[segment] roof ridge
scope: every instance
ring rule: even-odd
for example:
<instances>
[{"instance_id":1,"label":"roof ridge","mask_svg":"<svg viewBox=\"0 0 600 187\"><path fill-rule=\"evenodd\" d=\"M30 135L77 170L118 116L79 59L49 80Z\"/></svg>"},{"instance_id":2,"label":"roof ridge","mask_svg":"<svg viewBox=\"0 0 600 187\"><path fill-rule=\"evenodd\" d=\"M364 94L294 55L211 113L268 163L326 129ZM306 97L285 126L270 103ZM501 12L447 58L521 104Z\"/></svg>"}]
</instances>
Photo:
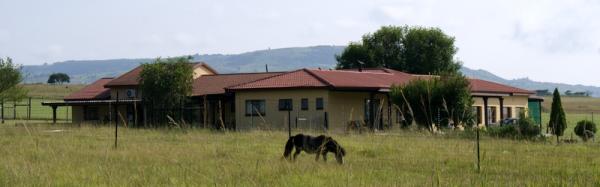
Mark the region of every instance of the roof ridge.
<instances>
[{"instance_id":1,"label":"roof ridge","mask_svg":"<svg viewBox=\"0 0 600 187\"><path fill-rule=\"evenodd\" d=\"M104 85L105 88L108 84L110 86L112 81L116 80L134 71L139 68L142 68L142 65L141 64L136 67L116 77L112 80Z\"/></svg>"},{"instance_id":2,"label":"roof ridge","mask_svg":"<svg viewBox=\"0 0 600 187\"><path fill-rule=\"evenodd\" d=\"M247 84L253 83L264 80L280 76L296 72L300 71L303 69L298 69L300 70L291 71L275 75L266 77L264 78L259 79L252 81L239 84L230 86L223 89L225 89L225 90L229 89L233 87L241 86Z\"/></svg>"},{"instance_id":3,"label":"roof ridge","mask_svg":"<svg viewBox=\"0 0 600 187\"><path fill-rule=\"evenodd\" d=\"M489 83L498 85L514 89L519 89L517 90L524 91L529 93L533 93L531 92L533 91L525 89L517 87L511 85L498 83L493 81L491 81L475 78L468 78L468 79L481 81Z\"/></svg>"},{"instance_id":4,"label":"roof ridge","mask_svg":"<svg viewBox=\"0 0 600 187\"><path fill-rule=\"evenodd\" d=\"M269 74L282 73L286 73L290 71L275 71L273 72L251 72L235 73L229 73L221 74L205 75L202 76L225 76L236 75L240 75L257 74Z\"/></svg>"},{"instance_id":5,"label":"roof ridge","mask_svg":"<svg viewBox=\"0 0 600 187\"><path fill-rule=\"evenodd\" d=\"M304 70L310 74L310 75L314 77L322 83L328 86L328 87L332 87L332 84L324 78L318 75L311 71L315 71L316 70L302 69Z\"/></svg>"}]
</instances>

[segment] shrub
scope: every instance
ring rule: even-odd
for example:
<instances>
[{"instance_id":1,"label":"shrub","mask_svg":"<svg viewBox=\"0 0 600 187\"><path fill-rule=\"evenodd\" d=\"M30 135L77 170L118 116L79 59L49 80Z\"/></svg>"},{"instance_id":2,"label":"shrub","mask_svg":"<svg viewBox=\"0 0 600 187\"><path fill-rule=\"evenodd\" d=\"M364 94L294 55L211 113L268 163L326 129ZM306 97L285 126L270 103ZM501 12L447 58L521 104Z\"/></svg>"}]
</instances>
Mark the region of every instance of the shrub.
<instances>
[{"instance_id":1,"label":"shrub","mask_svg":"<svg viewBox=\"0 0 600 187\"><path fill-rule=\"evenodd\" d=\"M461 125L472 126L475 118L475 116L471 108L473 101L470 93L469 82L467 78L461 75L444 75L437 77L426 77L413 80L406 84L401 86L393 86L391 92L391 98L394 104L398 106L407 116L406 118L411 124L413 121L418 125L431 130L446 126L456 126Z\"/></svg>"},{"instance_id":2,"label":"shrub","mask_svg":"<svg viewBox=\"0 0 600 187\"><path fill-rule=\"evenodd\" d=\"M576 135L577 135L583 139L585 141L586 141L590 138L593 138L595 134L597 131L596 125L594 122L586 120L583 120L578 122L574 130Z\"/></svg>"},{"instance_id":3,"label":"shrub","mask_svg":"<svg viewBox=\"0 0 600 187\"><path fill-rule=\"evenodd\" d=\"M488 128L487 133L493 136L507 138L530 139L537 136L540 131L540 126L536 125L533 119L529 117L526 117L524 112L519 113L519 119L515 125L507 125L496 127L492 127Z\"/></svg>"}]
</instances>

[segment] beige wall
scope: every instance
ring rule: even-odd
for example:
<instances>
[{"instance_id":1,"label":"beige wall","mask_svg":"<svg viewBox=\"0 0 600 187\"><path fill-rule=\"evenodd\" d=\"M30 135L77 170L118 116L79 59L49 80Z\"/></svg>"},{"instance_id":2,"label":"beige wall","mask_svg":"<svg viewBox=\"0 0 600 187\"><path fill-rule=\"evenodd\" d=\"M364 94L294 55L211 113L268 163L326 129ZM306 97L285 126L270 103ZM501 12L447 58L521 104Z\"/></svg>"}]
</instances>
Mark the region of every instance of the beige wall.
<instances>
[{"instance_id":1,"label":"beige wall","mask_svg":"<svg viewBox=\"0 0 600 187\"><path fill-rule=\"evenodd\" d=\"M361 121L366 124L367 124L365 117L365 101L370 98L371 94L368 92L355 92L333 91L329 95L330 101L329 110L334 112L330 112L330 123L333 130L346 130L349 121ZM377 93L372 97L379 100L380 107L374 109L375 116L375 126L378 126L382 121L384 125L388 124L388 101L387 94L383 93ZM395 110L392 106L392 112L391 114L392 122L393 127L397 125L396 120Z\"/></svg>"},{"instance_id":2,"label":"beige wall","mask_svg":"<svg viewBox=\"0 0 600 187\"><path fill-rule=\"evenodd\" d=\"M128 100L133 99L141 99L141 92L139 92L136 86L132 86L128 87L117 87L111 88L111 99L116 99L117 97L117 92L119 97L118 99L120 100L124 100L124 99ZM127 94L127 90L128 90L130 89L134 90L136 94L135 95L133 98L128 97Z\"/></svg>"},{"instance_id":3,"label":"beige wall","mask_svg":"<svg viewBox=\"0 0 600 187\"><path fill-rule=\"evenodd\" d=\"M98 116L99 120L95 121L85 121L84 118L84 106L73 106L72 109L72 122L77 124L82 123L100 123L106 118L104 117L109 115L109 113L108 106L105 106L99 105L97 106L89 106L92 107L97 107L98 109ZM109 117L114 118L114 115ZM121 110L125 111L124 109Z\"/></svg>"},{"instance_id":4,"label":"beige wall","mask_svg":"<svg viewBox=\"0 0 600 187\"><path fill-rule=\"evenodd\" d=\"M323 89L309 89L301 90L297 89L295 90L269 90L236 92L236 120L238 129L260 128L279 129L287 129L287 111L279 111L278 108L279 99L293 99L293 110L291 113L291 126L300 128L317 129L323 129L325 118L325 112L327 112L329 130L338 131L346 131L348 121L365 121L364 110L364 101L370 97L370 92L331 91ZM266 104L266 114L262 118L259 116L245 116L245 106L246 100L256 100L265 100ZM388 114L387 95L380 93L373 96L383 102L380 111L374 111L382 114L383 120L376 120L376 125L383 121L383 124L387 124ZM316 110L316 98L323 98L324 102L324 110ZM306 97L309 101L309 110L301 110L301 99ZM393 125L397 125L395 111L393 108L391 116ZM300 120L297 123L295 120L297 116Z\"/></svg>"},{"instance_id":5,"label":"beige wall","mask_svg":"<svg viewBox=\"0 0 600 187\"><path fill-rule=\"evenodd\" d=\"M328 90L322 89L291 89L289 90L263 90L245 91L235 92L235 99L236 103L235 107L236 123L237 129L249 129L253 128L270 129L287 129L288 121L288 111L279 111L278 105L279 103L279 99L292 99L293 105L293 110L290 112L291 116L291 125L295 127L297 123L299 128L307 128L322 129L324 122L324 114L327 110L329 106L329 99ZM246 116L246 100L265 100L265 115L261 117L259 116ZM324 109L320 110L316 110L316 98L323 98L324 105ZM309 105L308 110L301 110L301 98L307 98ZM296 123L296 117L301 119Z\"/></svg>"},{"instance_id":6,"label":"beige wall","mask_svg":"<svg viewBox=\"0 0 600 187\"><path fill-rule=\"evenodd\" d=\"M528 107L528 96L506 96L502 98L504 98L504 102L503 103L504 107L508 107L511 108L511 112L510 116L513 118L518 118L518 112L516 109L519 107L521 107L526 111ZM489 97L488 100L488 107L494 107L497 109L495 110L496 116L496 122L499 123L501 119L500 118L500 112L502 111L500 107L500 103L498 98ZM479 97L473 97L474 102L473 106L479 106L481 110L480 122L482 122L478 125L480 125L484 124L484 111L483 107L484 105L483 98ZM507 116L504 117L507 118Z\"/></svg>"},{"instance_id":7,"label":"beige wall","mask_svg":"<svg viewBox=\"0 0 600 187\"><path fill-rule=\"evenodd\" d=\"M203 75L211 75L215 74L204 66L199 66L194 69L193 79L196 79Z\"/></svg>"}]
</instances>

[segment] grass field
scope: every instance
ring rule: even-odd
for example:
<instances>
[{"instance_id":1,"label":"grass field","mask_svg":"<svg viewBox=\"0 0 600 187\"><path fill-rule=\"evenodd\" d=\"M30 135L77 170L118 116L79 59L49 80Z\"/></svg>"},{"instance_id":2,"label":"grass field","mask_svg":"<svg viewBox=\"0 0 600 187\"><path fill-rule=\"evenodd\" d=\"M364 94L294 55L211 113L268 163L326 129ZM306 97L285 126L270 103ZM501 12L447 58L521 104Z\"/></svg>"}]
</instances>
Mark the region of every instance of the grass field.
<instances>
[{"instance_id":1,"label":"grass field","mask_svg":"<svg viewBox=\"0 0 600 187\"><path fill-rule=\"evenodd\" d=\"M573 97L561 96L562 106L566 113L579 114L589 114L593 113L600 114L600 98L586 97ZM552 97L544 97L544 102L541 104L545 112L550 112L552 101Z\"/></svg>"},{"instance_id":2,"label":"grass field","mask_svg":"<svg viewBox=\"0 0 600 187\"><path fill-rule=\"evenodd\" d=\"M78 84L55 85L43 84L23 84L22 86L26 89L28 90L28 96L31 97L36 98L40 98L52 100L61 100L66 96L75 91L77 91L84 87L86 85Z\"/></svg>"},{"instance_id":3,"label":"grass field","mask_svg":"<svg viewBox=\"0 0 600 187\"><path fill-rule=\"evenodd\" d=\"M83 127L32 125L1 125L0 130L0 156L0 186L72 186L91 185L114 186L225 186L320 186L324 185L343 186L478 186L486 185L535 186L561 185L578 186L600 186L600 143L562 144L558 146L550 142L536 142L505 140L483 137L481 143L482 159L480 172L476 172L474 140L456 135L432 135L416 132L391 132L383 134L368 134L356 135L332 134L348 151L345 165L337 165L330 154L330 162L314 162L314 155L300 154L298 162L290 163L280 159L288 133L276 131L230 132L226 133L197 130L188 131L160 129L119 129L119 147L114 149L114 128L83 126Z\"/></svg>"},{"instance_id":4,"label":"grass field","mask_svg":"<svg viewBox=\"0 0 600 187\"><path fill-rule=\"evenodd\" d=\"M62 85L34 84L24 84L23 87L28 90L28 97L31 97L31 119L36 120L48 120L52 119L52 109L48 106L42 106L41 103L45 101L62 101L65 96L84 87L85 85L76 84ZM15 119L20 120L27 119L27 106L17 106L15 111L13 108L15 102L9 101L4 104L4 115L5 119L11 120ZM71 107L59 107L57 110L57 119L63 121L71 118ZM16 102L17 105L28 105L28 98L24 99L24 100Z\"/></svg>"}]
</instances>

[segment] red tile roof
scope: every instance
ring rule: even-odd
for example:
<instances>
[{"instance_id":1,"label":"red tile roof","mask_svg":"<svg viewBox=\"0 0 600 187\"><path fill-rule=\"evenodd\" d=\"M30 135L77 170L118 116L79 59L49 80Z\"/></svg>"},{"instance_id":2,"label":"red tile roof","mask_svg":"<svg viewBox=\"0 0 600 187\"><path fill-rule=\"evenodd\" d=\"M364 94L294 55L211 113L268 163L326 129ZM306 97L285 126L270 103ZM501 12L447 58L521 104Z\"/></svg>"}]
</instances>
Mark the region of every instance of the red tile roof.
<instances>
[{"instance_id":1,"label":"red tile roof","mask_svg":"<svg viewBox=\"0 0 600 187\"><path fill-rule=\"evenodd\" d=\"M310 70L304 69L293 71L270 77L254 81L239 85L230 87L228 89L238 90L251 89L260 89L283 88L308 88L327 87L328 85L317 77L310 73Z\"/></svg>"},{"instance_id":2,"label":"red tile roof","mask_svg":"<svg viewBox=\"0 0 600 187\"><path fill-rule=\"evenodd\" d=\"M96 100L109 99L110 97L110 89L104 87L107 83L114 79L112 78L102 78L86 86L80 90L73 93L72 93L64 98L64 100Z\"/></svg>"},{"instance_id":3,"label":"red tile roof","mask_svg":"<svg viewBox=\"0 0 600 187\"><path fill-rule=\"evenodd\" d=\"M248 73L228 74L208 75L202 76L195 80L194 79L193 87L192 96L198 96L216 94L225 94L225 88L228 87L250 82L282 74L285 72L269 72L267 73Z\"/></svg>"},{"instance_id":4,"label":"red tile roof","mask_svg":"<svg viewBox=\"0 0 600 187\"><path fill-rule=\"evenodd\" d=\"M381 68L364 69L361 73L357 70L325 70L303 69L286 73L280 75L258 80L235 86L228 87L229 90L270 89L285 88L310 88L323 87L335 89L370 90L388 89L393 85L398 85L405 84L414 79L425 78L429 78L429 75L415 75L389 69ZM534 94L531 91L487 81L476 79L470 79L471 92L488 93L530 94Z\"/></svg>"},{"instance_id":5,"label":"red tile roof","mask_svg":"<svg viewBox=\"0 0 600 187\"><path fill-rule=\"evenodd\" d=\"M356 71L324 70L303 69L276 76L236 86L230 87L228 88L232 90L259 89L278 88L311 88L324 87L338 89L376 89L389 88L393 85L403 84L415 78L409 74L389 69L383 69L375 71L366 71L360 72Z\"/></svg>"},{"instance_id":6,"label":"red tile roof","mask_svg":"<svg viewBox=\"0 0 600 187\"><path fill-rule=\"evenodd\" d=\"M363 72L355 71L346 71L324 70L307 70L321 79L328 83L331 87L339 89L384 89L389 88L393 85L399 85L404 84L415 78L409 74L389 69L381 69L378 71L373 70L361 71Z\"/></svg>"},{"instance_id":7,"label":"red tile roof","mask_svg":"<svg viewBox=\"0 0 600 187\"><path fill-rule=\"evenodd\" d=\"M142 66L140 65L132 70L118 77L106 84L106 87L130 86L136 86L139 84L139 80L140 74L142 70ZM194 68L199 66L203 66L209 70L216 74L217 72L209 66L206 64L202 62L194 62L193 64L192 62Z\"/></svg>"},{"instance_id":8,"label":"red tile roof","mask_svg":"<svg viewBox=\"0 0 600 187\"><path fill-rule=\"evenodd\" d=\"M527 90L510 86L505 85L489 81L481 80L479 79L469 78L471 88L471 92L474 93L480 92L481 93L496 93L527 94L534 94L534 92Z\"/></svg>"}]
</instances>

